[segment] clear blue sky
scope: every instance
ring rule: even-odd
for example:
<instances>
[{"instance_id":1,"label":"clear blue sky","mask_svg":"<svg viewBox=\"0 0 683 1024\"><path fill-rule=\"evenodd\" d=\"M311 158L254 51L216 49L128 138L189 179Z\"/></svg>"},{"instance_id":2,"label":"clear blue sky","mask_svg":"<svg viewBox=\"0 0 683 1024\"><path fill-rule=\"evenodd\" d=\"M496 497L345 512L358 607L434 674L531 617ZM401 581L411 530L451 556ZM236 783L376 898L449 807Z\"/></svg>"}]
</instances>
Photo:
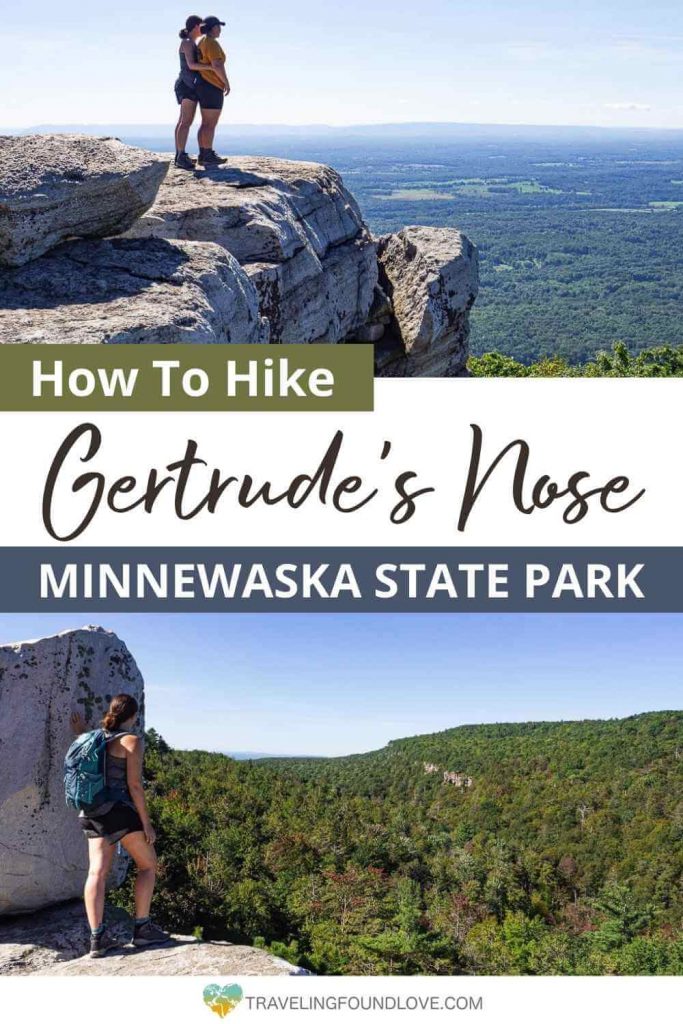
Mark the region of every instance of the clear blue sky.
<instances>
[{"instance_id":1,"label":"clear blue sky","mask_svg":"<svg viewBox=\"0 0 683 1024\"><path fill-rule=\"evenodd\" d=\"M378 748L390 739L434 731L465 723L619 717L645 711L682 708L683 616L647 615L452 615L315 615L108 615L97 622L119 633L134 655L146 681L148 722L177 747L300 754L342 754ZM87 623L87 615L0 615L0 643L38 637Z\"/></svg>"},{"instance_id":2,"label":"clear blue sky","mask_svg":"<svg viewBox=\"0 0 683 1024\"><path fill-rule=\"evenodd\" d=\"M228 51L233 89L225 114L225 123L361 123L411 121L627 125L683 127L682 65L683 51L683 4L678 0L576 0L560 2L553 0L346 0L341 5L313 0L261 0L257 3L220 5L211 11L228 21L224 42ZM24 10L17 8L5 28L4 56L0 66L1 123L6 127L74 123L168 123L177 111L171 89L176 71L177 32L188 13L208 13L159 0L94 4L37 0Z\"/></svg>"}]
</instances>

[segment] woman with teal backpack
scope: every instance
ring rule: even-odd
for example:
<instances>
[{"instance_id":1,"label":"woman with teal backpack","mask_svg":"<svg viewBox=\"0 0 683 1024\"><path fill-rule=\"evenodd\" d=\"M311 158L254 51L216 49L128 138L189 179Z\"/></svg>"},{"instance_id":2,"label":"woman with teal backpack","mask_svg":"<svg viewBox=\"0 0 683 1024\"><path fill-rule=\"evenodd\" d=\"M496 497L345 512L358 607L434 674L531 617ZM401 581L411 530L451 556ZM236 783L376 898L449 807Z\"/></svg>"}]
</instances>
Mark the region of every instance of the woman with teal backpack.
<instances>
[{"instance_id":1,"label":"woman with teal backpack","mask_svg":"<svg viewBox=\"0 0 683 1024\"><path fill-rule=\"evenodd\" d=\"M72 806L81 806L79 821L84 834L88 838L89 870L84 891L85 907L91 931L91 957L100 958L120 945L107 935L103 923L106 880L112 865L116 846L119 842L136 864L134 947L144 947L167 942L171 936L150 921L150 909L156 876L155 833L149 818L142 781L144 741L133 732L138 712L137 700L127 694L120 694L113 698L97 732L88 734L86 724L79 712L71 716L71 726L79 738L72 750L89 737L102 746L104 785L100 787L99 800L94 806L83 807L67 797Z\"/></svg>"}]
</instances>

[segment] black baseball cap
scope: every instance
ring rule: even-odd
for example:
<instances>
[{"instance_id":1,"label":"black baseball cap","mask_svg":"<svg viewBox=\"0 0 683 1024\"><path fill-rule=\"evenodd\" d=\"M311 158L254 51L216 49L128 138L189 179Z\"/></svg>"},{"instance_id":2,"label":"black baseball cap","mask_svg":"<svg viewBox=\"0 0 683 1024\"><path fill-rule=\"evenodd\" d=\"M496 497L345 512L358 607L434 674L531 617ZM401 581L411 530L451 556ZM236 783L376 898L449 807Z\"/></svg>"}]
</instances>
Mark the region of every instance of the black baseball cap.
<instances>
[{"instance_id":1,"label":"black baseball cap","mask_svg":"<svg viewBox=\"0 0 683 1024\"><path fill-rule=\"evenodd\" d=\"M202 30L206 32L210 31L218 25L225 26L226 23L222 21L218 18L214 16L208 16L202 23Z\"/></svg>"}]
</instances>

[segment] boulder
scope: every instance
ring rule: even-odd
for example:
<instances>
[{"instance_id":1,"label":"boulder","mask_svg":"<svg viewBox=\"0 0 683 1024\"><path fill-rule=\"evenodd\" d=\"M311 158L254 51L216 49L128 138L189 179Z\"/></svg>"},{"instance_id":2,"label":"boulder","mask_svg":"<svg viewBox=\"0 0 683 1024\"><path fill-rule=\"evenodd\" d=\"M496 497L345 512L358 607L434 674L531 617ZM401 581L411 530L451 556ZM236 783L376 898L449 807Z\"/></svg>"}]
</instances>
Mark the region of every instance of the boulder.
<instances>
[{"instance_id":1,"label":"boulder","mask_svg":"<svg viewBox=\"0 0 683 1024\"><path fill-rule=\"evenodd\" d=\"M235 259L217 244L205 243L115 239L103 241L68 242L25 267L0 272L3 296L0 312L0 344L27 343L114 344L123 343L257 343L268 339L259 314L256 290Z\"/></svg>"},{"instance_id":2,"label":"boulder","mask_svg":"<svg viewBox=\"0 0 683 1024\"><path fill-rule=\"evenodd\" d=\"M141 149L126 145L116 139L64 134L8 136L0 138L2 157L0 168L0 265L19 266L35 259L70 237L97 238L124 233L152 204L169 166L169 160Z\"/></svg>"},{"instance_id":3,"label":"boulder","mask_svg":"<svg viewBox=\"0 0 683 1024\"><path fill-rule=\"evenodd\" d=\"M173 169L163 184L152 209L128 231L128 237L214 241L225 247L245 269L259 294L261 313L270 322L270 340L274 343L339 343L365 324L372 304L377 275L375 247L356 202L334 170L323 165L268 158L236 157L224 168L191 174Z\"/></svg>"},{"instance_id":4,"label":"boulder","mask_svg":"<svg viewBox=\"0 0 683 1024\"><path fill-rule=\"evenodd\" d=\"M98 627L86 627L44 639L0 646L0 885L0 916L35 910L81 894L87 866L87 844L78 825L76 812L65 807L62 760L73 738L69 720L72 711L80 710L88 723L96 727L111 697L120 692L131 693L143 708L143 680L131 654L117 635ZM125 873L126 858L118 856L112 874L112 884L120 883Z\"/></svg>"},{"instance_id":5,"label":"boulder","mask_svg":"<svg viewBox=\"0 0 683 1024\"><path fill-rule=\"evenodd\" d=\"M380 374L402 376L456 376L464 373L468 353L469 313L478 293L478 258L476 248L465 235L455 229L411 226L379 240L378 251L380 284L390 301L392 310L384 361L380 363Z\"/></svg>"},{"instance_id":6,"label":"boulder","mask_svg":"<svg viewBox=\"0 0 683 1024\"><path fill-rule=\"evenodd\" d=\"M133 922L124 911L107 906L105 917L110 934L123 945L121 949L102 959L91 960L86 954L89 948L89 933L82 903L78 901L19 918L0 919L0 976L46 975L50 976L113 975L206 975L219 976L294 975L308 972L262 950L223 942L203 942L190 937L176 936L172 945L150 949L138 950L129 945L133 929Z\"/></svg>"}]
</instances>

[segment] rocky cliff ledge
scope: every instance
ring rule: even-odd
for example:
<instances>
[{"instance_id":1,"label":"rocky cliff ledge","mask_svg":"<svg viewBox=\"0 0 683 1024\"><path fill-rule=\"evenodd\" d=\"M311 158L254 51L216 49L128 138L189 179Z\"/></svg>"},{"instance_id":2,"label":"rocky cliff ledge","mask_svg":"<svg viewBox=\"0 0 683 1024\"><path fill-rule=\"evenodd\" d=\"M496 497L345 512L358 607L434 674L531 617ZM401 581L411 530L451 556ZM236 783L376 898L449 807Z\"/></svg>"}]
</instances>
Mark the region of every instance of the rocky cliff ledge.
<instances>
[{"instance_id":1,"label":"rocky cliff ledge","mask_svg":"<svg viewBox=\"0 0 683 1024\"><path fill-rule=\"evenodd\" d=\"M114 634L99 627L90 627L39 640L0 646L0 886L0 916L32 911L80 895L87 867L87 845L78 826L76 813L65 806L63 779L63 758L73 737L69 721L71 711L80 709L87 721L96 727L112 696L120 692L131 693L143 708L143 681L135 662L124 643ZM118 855L111 876L113 886L125 877L127 857Z\"/></svg>"},{"instance_id":2,"label":"rocky cliff ledge","mask_svg":"<svg viewBox=\"0 0 683 1024\"><path fill-rule=\"evenodd\" d=\"M73 136L32 136L0 142L0 343L144 343L148 342L249 343L375 343L377 373L398 376L450 376L462 373L466 362L470 311L478 290L477 250L458 230L413 227L379 240L372 238L356 202L334 170L324 165L266 158L235 157L222 169L189 173L167 168L169 161L113 140Z\"/></svg>"},{"instance_id":3,"label":"rocky cliff ledge","mask_svg":"<svg viewBox=\"0 0 683 1024\"><path fill-rule=\"evenodd\" d=\"M114 908L107 908L107 920L110 933L122 944L120 949L101 959L92 959L86 954L89 947L89 933L81 902L74 902L23 917L0 920L0 976L46 975L50 976L165 975L268 976L304 974L308 972L262 950L223 942L203 942L191 937L175 936L172 945L139 951L130 945L133 926L131 920L124 912Z\"/></svg>"}]
</instances>

